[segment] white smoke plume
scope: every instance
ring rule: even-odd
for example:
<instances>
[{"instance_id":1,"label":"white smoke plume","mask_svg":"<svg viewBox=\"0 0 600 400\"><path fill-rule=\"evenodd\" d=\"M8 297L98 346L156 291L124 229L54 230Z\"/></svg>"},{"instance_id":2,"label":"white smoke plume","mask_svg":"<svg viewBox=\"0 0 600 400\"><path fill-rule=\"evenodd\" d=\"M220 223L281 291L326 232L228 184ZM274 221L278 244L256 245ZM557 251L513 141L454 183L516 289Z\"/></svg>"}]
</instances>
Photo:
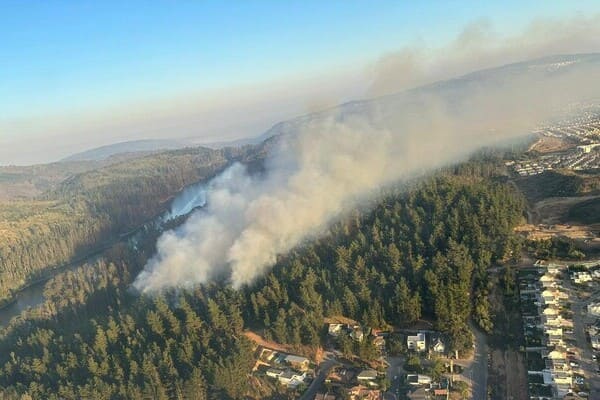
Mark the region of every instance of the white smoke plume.
<instances>
[{"instance_id":1,"label":"white smoke plume","mask_svg":"<svg viewBox=\"0 0 600 400\"><path fill-rule=\"evenodd\" d=\"M554 116L568 105L600 95L600 58L574 58L566 62L549 61L534 67L522 67L521 73L507 72L489 79L477 75L424 89L362 103L351 103L331 112L323 113L301 121L293 132L284 135L269 158L266 177L250 178L242 165L235 164L211 183L206 207L191 217L178 232L166 232L158 241L158 252L135 281L134 286L145 293L169 287L189 287L225 275L235 288L248 284L274 264L277 256L285 253L307 239L315 236L346 212L370 199L376 189L464 159L478 149L521 138L537 124Z\"/></svg>"}]
</instances>

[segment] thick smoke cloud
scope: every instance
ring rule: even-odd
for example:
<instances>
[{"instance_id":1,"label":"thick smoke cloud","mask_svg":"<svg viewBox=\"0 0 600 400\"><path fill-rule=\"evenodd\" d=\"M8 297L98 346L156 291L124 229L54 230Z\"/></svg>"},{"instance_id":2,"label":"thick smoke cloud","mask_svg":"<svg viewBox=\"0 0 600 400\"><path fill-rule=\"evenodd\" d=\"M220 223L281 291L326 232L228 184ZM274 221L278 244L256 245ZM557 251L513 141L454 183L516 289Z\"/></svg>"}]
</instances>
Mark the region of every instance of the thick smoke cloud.
<instances>
[{"instance_id":1,"label":"thick smoke cloud","mask_svg":"<svg viewBox=\"0 0 600 400\"><path fill-rule=\"evenodd\" d=\"M551 55L564 54L591 53L600 51L600 14L586 16L578 15L560 19L539 18L532 21L522 30L507 36L496 31L492 23L486 19L477 20L466 26L461 33L448 44L443 47L432 46L426 42L415 43L393 52L382 55L376 62L369 66L368 71L369 76L373 77L369 92L373 96L381 96L436 81L448 79L474 71Z\"/></svg>"},{"instance_id":2,"label":"thick smoke cloud","mask_svg":"<svg viewBox=\"0 0 600 400\"><path fill-rule=\"evenodd\" d=\"M370 201L378 188L418 176L464 159L478 149L520 139L539 123L548 120L574 102L586 101L600 94L600 58L582 57L558 62L551 60L536 66L522 66L518 73L513 70L488 76L473 75L466 78L368 102L351 103L335 110L300 120L293 129L280 137L279 144L269 157L267 175L258 179L249 176L242 165L235 164L211 183L206 207L191 217L178 232L166 232L158 241L158 253L136 280L135 287L146 293L169 287L187 287L219 277L227 277L235 288L250 283L274 264L278 255L285 253L305 240L319 234L332 222L356 206Z\"/></svg>"}]
</instances>

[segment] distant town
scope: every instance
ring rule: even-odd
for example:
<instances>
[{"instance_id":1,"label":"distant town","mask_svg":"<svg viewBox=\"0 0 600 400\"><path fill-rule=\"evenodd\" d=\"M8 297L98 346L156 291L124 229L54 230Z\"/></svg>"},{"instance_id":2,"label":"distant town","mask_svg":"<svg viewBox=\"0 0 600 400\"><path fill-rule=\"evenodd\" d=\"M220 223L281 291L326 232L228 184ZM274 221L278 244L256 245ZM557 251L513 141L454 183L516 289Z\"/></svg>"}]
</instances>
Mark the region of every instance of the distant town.
<instances>
[{"instance_id":1,"label":"distant town","mask_svg":"<svg viewBox=\"0 0 600 400\"><path fill-rule=\"evenodd\" d=\"M533 133L540 136L539 141L532 146L533 153L530 157L518 160L512 160L506 161L505 165L511 168L517 176L525 177L540 174L546 171L557 169L569 169L577 171L591 169L600 168L600 116L596 107L582 113L576 118L571 118L557 124L540 127Z\"/></svg>"}]
</instances>

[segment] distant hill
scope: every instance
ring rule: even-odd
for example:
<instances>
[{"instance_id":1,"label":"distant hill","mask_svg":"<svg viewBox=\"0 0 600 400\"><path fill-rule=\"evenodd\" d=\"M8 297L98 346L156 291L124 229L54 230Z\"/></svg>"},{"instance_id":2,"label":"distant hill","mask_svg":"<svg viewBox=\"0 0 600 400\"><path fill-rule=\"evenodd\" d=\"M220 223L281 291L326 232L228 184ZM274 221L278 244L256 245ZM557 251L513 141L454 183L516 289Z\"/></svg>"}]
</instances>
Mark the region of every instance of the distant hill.
<instances>
[{"instance_id":1,"label":"distant hill","mask_svg":"<svg viewBox=\"0 0 600 400\"><path fill-rule=\"evenodd\" d=\"M200 146L216 149L260 143L273 136L296 133L309 123L322 119L334 117L340 121L356 115L369 119L376 119L379 123L393 125L393 119L399 117L398 110L419 109L419 95L433 94L458 102L469 97L472 89L484 87L488 85L499 84L516 76L521 76L559 73L581 65L593 63L600 64L600 52L592 54L558 55L476 71L457 78L438 82L393 94L375 98L348 102L322 111L279 122L260 136L227 141L207 143L200 138L160 139L129 141L99 147L69 156L60 161L100 161L118 154L129 153L129 158L135 158L136 152L141 156L161 151Z\"/></svg>"},{"instance_id":2,"label":"distant hill","mask_svg":"<svg viewBox=\"0 0 600 400\"><path fill-rule=\"evenodd\" d=\"M98 161L106 159L114 155L124 153L142 153L146 154L159 151L177 149L187 147L192 145L187 141L181 140L157 139L155 140L142 140L122 142L99 147L95 148L72 155L61 160L61 162L78 161Z\"/></svg>"},{"instance_id":3,"label":"distant hill","mask_svg":"<svg viewBox=\"0 0 600 400\"><path fill-rule=\"evenodd\" d=\"M476 71L456 78L437 82L392 94L374 98L348 102L332 108L278 123L268 130L263 136L267 138L280 135L294 134L301 130L311 123L322 119L333 118L342 121L354 116L359 116L382 126L393 128L395 121L405 115L413 115L418 112L423 98L428 95L432 94L458 108L461 102L468 99L475 91L509 82L516 77L536 79L564 72L573 71L577 68L590 66L600 68L600 52L591 54L557 55Z\"/></svg>"},{"instance_id":4,"label":"distant hill","mask_svg":"<svg viewBox=\"0 0 600 400\"><path fill-rule=\"evenodd\" d=\"M91 161L101 161L121 155L128 159L144 156L163 151L180 149L188 147L196 147L200 146L215 149L220 149L226 147L237 147L245 145L261 143L264 139L269 138L268 133L255 137L244 138L230 141L206 142L198 138L166 139L152 139L121 142L90 149L64 158L58 162Z\"/></svg>"}]
</instances>

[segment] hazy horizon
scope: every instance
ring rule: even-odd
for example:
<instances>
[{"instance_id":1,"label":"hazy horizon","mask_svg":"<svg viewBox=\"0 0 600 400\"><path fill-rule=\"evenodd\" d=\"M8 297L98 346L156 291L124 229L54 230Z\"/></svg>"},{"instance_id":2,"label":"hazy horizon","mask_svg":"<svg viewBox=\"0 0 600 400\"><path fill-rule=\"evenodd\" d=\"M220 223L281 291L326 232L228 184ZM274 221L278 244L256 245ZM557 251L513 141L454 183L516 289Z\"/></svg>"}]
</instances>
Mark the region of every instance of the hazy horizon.
<instances>
[{"instance_id":1,"label":"hazy horizon","mask_svg":"<svg viewBox=\"0 0 600 400\"><path fill-rule=\"evenodd\" d=\"M0 165L27 165L57 161L76 153L111 144L137 140L195 138L198 143L220 142L258 136L280 121L352 101L384 95L436 81L456 77L477 70L557 54L600 52L600 7L592 2L569 3L557 2L540 9L535 2L515 3L512 8L475 3L469 8L425 2L417 7L379 2L375 8L360 3L341 7L310 2L293 7L294 15L288 9L261 3L255 7L240 5L230 8L209 4L203 6L187 5L176 9L159 7L149 15L140 16L133 6L121 6L124 14L112 22L117 4L37 6L25 16L22 9L8 7L0 20L0 33L10 39L6 49L6 72L0 79L4 97L0 97ZM28 21L44 20L38 27L18 23ZM226 26L210 23L211 19L226 21ZM93 12L92 24L84 24ZM322 13L315 19L315 11Z\"/></svg>"}]
</instances>

